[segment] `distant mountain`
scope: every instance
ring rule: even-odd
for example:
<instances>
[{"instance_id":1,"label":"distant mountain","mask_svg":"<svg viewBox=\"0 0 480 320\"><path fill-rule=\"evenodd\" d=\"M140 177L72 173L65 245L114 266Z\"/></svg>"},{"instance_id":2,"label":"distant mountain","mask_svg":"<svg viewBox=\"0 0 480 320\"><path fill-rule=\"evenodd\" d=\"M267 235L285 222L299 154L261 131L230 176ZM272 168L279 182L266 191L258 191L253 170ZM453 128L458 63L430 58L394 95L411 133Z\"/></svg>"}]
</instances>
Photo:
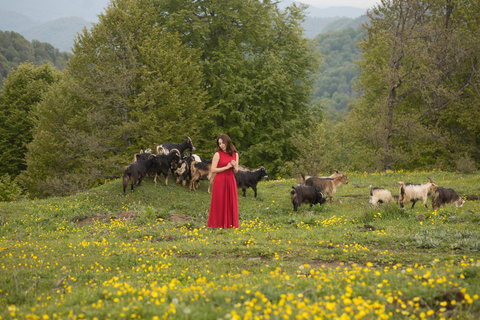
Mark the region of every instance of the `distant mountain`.
<instances>
[{"instance_id":1,"label":"distant mountain","mask_svg":"<svg viewBox=\"0 0 480 320\"><path fill-rule=\"evenodd\" d=\"M98 21L97 15L105 11L104 9L110 2L110 0L26 0L0 0L0 8L3 10L17 12L29 17L40 22L46 22L64 17L75 16L80 17L88 21L94 22Z\"/></svg>"},{"instance_id":2,"label":"distant mountain","mask_svg":"<svg viewBox=\"0 0 480 320\"><path fill-rule=\"evenodd\" d=\"M341 121L346 114L348 114L350 101L355 98L356 93L353 88L359 73L355 61L361 59L358 43L361 39L365 37L366 33L364 28L359 27L355 28L347 28L337 31L332 31L319 34L314 40L323 56L323 63L321 67L321 71L314 84L314 103L320 102L325 109L325 114L328 119L336 121Z\"/></svg>"},{"instance_id":3,"label":"distant mountain","mask_svg":"<svg viewBox=\"0 0 480 320\"><path fill-rule=\"evenodd\" d=\"M352 18L356 18L366 13L367 9L363 8L348 6L334 6L318 7L306 4L308 8L306 12L307 17L324 18L345 17ZM302 1L284 0L278 3L279 8L284 9L288 6L290 6L294 3L302 3ZM334 4L333 0L331 4Z\"/></svg>"},{"instance_id":4,"label":"distant mountain","mask_svg":"<svg viewBox=\"0 0 480 320\"><path fill-rule=\"evenodd\" d=\"M62 51L70 52L74 42L74 40L78 33L82 31L84 27L91 29L92 23L78 17L72 17L68 18L60 18L31 28L22 32L23 36L30 41L36 39L42 42L47 42L51 44Z\"/></svg>"},{"instance_id":5,"label":"distant mountain","mask_svg":"<svg viewBox=\"0 0 480 320\"><path fill-rule=\"evenodd\" d=\"M356 28L367 19L366 16L367 9L349 6L335 7L327 7L321 8L309 5L305 12L306 16L305 21L301 24L305 31L304 36L311 39L324 32L336 30L340 30L351 27ZM278 3L280 9L284 9L288 6L290 6L294 3L301 3L301 1L285 0Z\"/></svg>"},{"instance_id":6,"label":"distant mountain","mask_svg":"<svg viewBox=\"0 0 480 320\"><path fill-rule=\"evenodd\" d=\"M310 17L306 17L305 21L302 23L302 27L303 27L305 31L304 36L307 38L313 39L314 38L319 34L323 32L323 29L335 21L340 18L328 18Z\"/></svg>"},{"instance_id":7,"label":"distant mountain","mask_svg":"<svg viewBox=\"0 0 480 320\"><path fill-rule=\"evenodd\" d=\"M354 19L345 17L325 18L311 17L307 17L304 23L302 23L302 27L304 28L305 32L304 36L308 38L312 39L316 37L320 34L332 31L338 31L350 28L356 29L357 28L364 23L368 21L368 17L365 15L358 17Z\"/></svg>"},{"instance_id":8,"label":"distant mountain","mask_svg":"<svg viewBox=\"0 0 480 320\"><path fill-rule=\"evenodd\" d=\"M76 35L85 27L91 28L91 21L97 21L97 16L104 11L110 0L17 0L0 0L0 30L18 32L30 41L36 39L42 42L48 42L62 51L70 52ZM346 28L349 22L365 14L366 9L351 7L337 7L319 8L311 6L306 10L306 20L302 25L305 30L305 37L313 39L322 32ZM293 0L284 0L279 3L279 7L283 9L287 6L292 4Z\"/></svg>"},{"instance_id":9,"label":"distant mountain","mask_svg":"<svg viewBox=\"0 0 480 320\"><path fill-rule=\"evenodd\" d=\"M367 9L352 7L336 7L320 8L309 6L306 12L307 16L312 17L326 18L337 17L357 18L358 17L366 14Z\"/></svg>"},{"instance_id":10,"label":"distant mountain","mask_svg":"<svg viewBox=\"0 0 480 320\"><path fill-rule=\"evenodd\" d=\"M22 14L16 12L8 11L0 9L0 30L7 31L14 30L18 32L22 32L22 31L33 27L41 23L39 21L35 20Z\"/></svg>"},{"instance_id":11,"label":"distant mountain","mask_svg":"<svg viewBox=\"0 0 480 320\"><path fill-rule=\"evenodd\" d=\"M84 27L90 28L92 23L80 17L66 17L60 18L46 22L42 22L31 18L23 14L15 12L0 10L0 31L14 31L20 34L30 41L35 40L52 44L55 47L62 51L70 52L73 45L74 39L78 32L82 31Z\"/></svg>"},{"instance_id":12,"label":"distant mountain","mask_svg":"<svg viewBox=\"0 0 480 320\"><path fill-rule=\"evenodd\" d=\"M352 19L348 18L344 18L346 17L336 19L322 29L322 33L333 31L339 31L350 28L356 29L364 23L369 21L369 18L365 15Z\"/></svg>"}]
</instances>

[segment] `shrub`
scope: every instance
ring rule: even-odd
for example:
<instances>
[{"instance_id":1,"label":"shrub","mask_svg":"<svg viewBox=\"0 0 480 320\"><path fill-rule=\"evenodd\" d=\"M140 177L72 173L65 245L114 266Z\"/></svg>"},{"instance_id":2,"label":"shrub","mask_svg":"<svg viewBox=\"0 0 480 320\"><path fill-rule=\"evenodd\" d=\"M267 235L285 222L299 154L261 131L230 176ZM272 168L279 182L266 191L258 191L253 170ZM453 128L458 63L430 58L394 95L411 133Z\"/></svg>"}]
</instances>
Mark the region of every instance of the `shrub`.
<instances>
[{"instance_id":1,"label":"shrub","mask_svg":"<svg viewBox=\"0 0 480 320\"><path fill-rule=\"evenodd\" d=\"M476 165L474 160L466 153L465 153L463 157L458 158L455 162L456 162L456 167L459 172L468 173L470 173L476 171Z\"/></svg>"},{"instance_id":2,"label":"shrub","mask_svg":"<svg viewBox=\"0 0 480 320\"><path fill-rule=\"evenodd\" d=\"M9 174L6 174L1 177L0 178L0 201L6 202L15 201L21 198L23 194L23 190L15 180L12 180Z\"/></svg>"}]
</instances>

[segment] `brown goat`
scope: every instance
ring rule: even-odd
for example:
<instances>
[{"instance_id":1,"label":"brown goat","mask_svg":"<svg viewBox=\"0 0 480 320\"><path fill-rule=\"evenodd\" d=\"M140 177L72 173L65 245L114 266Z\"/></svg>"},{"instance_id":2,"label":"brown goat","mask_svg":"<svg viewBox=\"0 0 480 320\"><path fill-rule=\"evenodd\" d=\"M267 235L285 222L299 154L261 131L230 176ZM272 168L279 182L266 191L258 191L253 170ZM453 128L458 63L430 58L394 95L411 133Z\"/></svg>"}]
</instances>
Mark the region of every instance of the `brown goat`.
<instances>
[{"instance_id":1,"label":"brown goat","mask_svg":"<svg viewBox=\"0 0 480 320\"><path fill-rule=\"evenodd\" d=\"M315 188L319 191L328 196L330 201L333 201L333 196L335 193L337 188L341 183L348 184L348 180L346 175L342 171L335 170L336 178L324 178L312 177L306 180L305 183L307 186L311 186Z\"/></svg>"},{"instance_id":2,"label":"brown goat","mask_svg":"<svg viewBox=\"0 0 480 320\"><path fill-rule=\"evenodd\" d=\"M337 177L342 175L343 173L335 169L333 174L327 177L328 176L322 176L317 178L323 178L321 179L327 178L331 178L333 179ZM300 182L298 183L305 185L307 179L314 177L312 176L306 176L302 173L300 173L301 177L300 178Z\"/></svg>"},{"instance_id":3,"label":"brown goat","mask_svg":"<svg viewBox=\"0 0 480 320\"><path fill-rule=\"evenodd\" d=\"M210 189L212 182L213 184L213 179L215 175L211 171L211 163L193 161L191 164L191 177L192 177L190 181L189 191L193 190L194 192L198 188L200 179L201 180L208 180L209 184L207 192L210 193Z\"/></svg>"}]
</instances>

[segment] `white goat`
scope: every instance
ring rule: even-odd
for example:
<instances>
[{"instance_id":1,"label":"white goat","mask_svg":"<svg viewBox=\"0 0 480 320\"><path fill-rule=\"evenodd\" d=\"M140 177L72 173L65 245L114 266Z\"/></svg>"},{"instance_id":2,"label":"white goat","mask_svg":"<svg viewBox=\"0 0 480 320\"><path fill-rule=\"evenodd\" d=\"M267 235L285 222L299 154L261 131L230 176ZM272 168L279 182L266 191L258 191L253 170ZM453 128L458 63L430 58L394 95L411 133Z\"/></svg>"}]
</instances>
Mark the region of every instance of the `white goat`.
<instances>
[{"instance_id":1,"label":"white goat","mask_svg":"<svg viewBox=\"0 0 480 320\"><path fill-rule=\"evenodd\" d=\"M374 188L371 184L370 187L370 199L369 203L373 206L376 207L377 203L389 203L394 201L393 197L390 191L386 189L375 187Z\"/></svg>"},{"instance_id":2,"label":"white goat","mask_svg":"<svg viewBox=\"0 0 480 320\"><path fill-rule=\"evenodd\" d=\"M427 178L431 181L426 184L406 184L402 181L399 182L400 186L399 203L402 208L410 202L414 202L413 203L411 208L413 209L415 204L418 200L422 200L426 208L428 208L427 204L428 194L432 185L434 184L433 178Z\"/></svg>"}]
</instances>

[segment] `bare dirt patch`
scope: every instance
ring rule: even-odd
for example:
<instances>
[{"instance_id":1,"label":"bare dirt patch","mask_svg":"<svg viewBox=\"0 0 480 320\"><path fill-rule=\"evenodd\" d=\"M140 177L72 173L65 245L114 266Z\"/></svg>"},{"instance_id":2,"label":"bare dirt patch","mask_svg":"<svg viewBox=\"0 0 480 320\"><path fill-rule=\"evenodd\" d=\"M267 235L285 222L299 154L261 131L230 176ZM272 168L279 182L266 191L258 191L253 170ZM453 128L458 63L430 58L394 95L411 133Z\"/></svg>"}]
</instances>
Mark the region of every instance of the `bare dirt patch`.
<instances>
[{"instance_id":1,"label":"bare dirt patch","mask_svg":"<svg viewBox=\"0 0 480 320\"><path fill-rule=\"evenodd\" d=\"M310 264L310 265L317 268L329 268L334 269L338 267L342 268L346 268L349 267L349 264L344 262L343 263L337 260L331 261L314 260L308 263Z\"/></svg>"},{"instance_id":2,"label":"bare dirt patch","mask_svg":"<svg viewBox=\"0 0 480 320\"><path fill-rule=\"evenodd\" d=\"M82 226L86 224L92 223L96 221L104 220L106 222L110 222L116 220L131 220L135 218L135 216L134 211L128 211L124 212L106 215L96 215L95 217L91 217L79 220L76 223L77 225Z\"/></svg>"},{"instance_id":3,"label":"bare dirt patch","mask_svg":"<svg viewBox=\"0 0 480 320\"><path fill-rule=\"evenodd\" d=\"M171 220L179 222L188 222L191 220L186 216L178 214L171 214L170 216Z\"/></svg>"},{"instance_id":4,"label":"bare dirt patch","mask_svg":"<svg viewBox=\"0 0 480 320\"><path fill-rule=\"evenodd\" d=\"M177 240L178 237L174 236L176 235L166 235L168 236L163 235L152 239L151 241L154 242L168 241L172 241Z\"/></svg>"}]
</instances>

